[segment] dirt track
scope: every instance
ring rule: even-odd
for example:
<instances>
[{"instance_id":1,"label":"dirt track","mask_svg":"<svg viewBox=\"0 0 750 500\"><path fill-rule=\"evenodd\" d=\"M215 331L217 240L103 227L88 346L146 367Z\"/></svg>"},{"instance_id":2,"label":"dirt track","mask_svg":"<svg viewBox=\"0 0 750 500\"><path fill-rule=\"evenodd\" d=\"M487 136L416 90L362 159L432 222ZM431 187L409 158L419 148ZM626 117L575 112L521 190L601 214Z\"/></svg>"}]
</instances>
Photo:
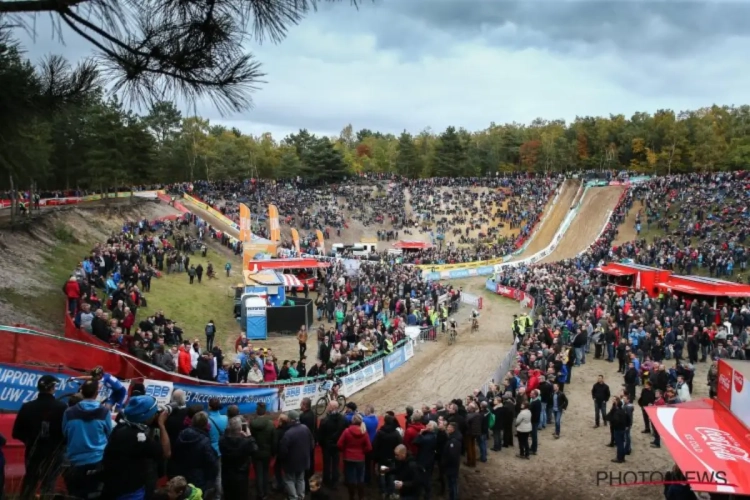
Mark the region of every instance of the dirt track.
<instances>
[{"instance_id":1,"label":"dirt track","mask_svg":"<svg viewBox=\"0 0 750 500\"><path fill-rule=\"evenodd\" d=\"M620 187L600 187L596 188L590 188L583 200L581 209L573 221L554 252L540 262L548 263L575 257L589 247L597 237L607 221L610 210L614 209L624 188Z\"/></svg>"},{"instance_id":2,"label":"dirt track","mask_svg":"<svg viewBox=\"0 0 750 500\"><path fill-rule=\"evenodd\" d=\"M384 379L354 396L356 402L373 404L379 413L390 409L400 413L407 404L417 408L424 404L432 404L439 400L446 402L455 397L463 397L487 381L506 354L510 345L510 326L514 315L521 310L518 303L496 296L486 296L480 318L480 330L471 334L469 316L472 307L463 304L456 316L459 326L459 336L456 343L450 347L444 334L439 334L437 342L427 342L417 345L414 357L403 366ZM484 287L484 279L451 280L452 285L463 286L465 292L482 295Z\"/></svg>"},{"instance_id":3,"label":"dirt track","mask_svg":"<svg viewBox=\"0 0 750 500\"><path fill-rule=\"evenodd\" d=\"M618 234L613 242L613 246L618 246L624 243L632 241L638 238L638 237L635 227L635 221L639 210L643 208L643 205L641 201L635 201L622 224L618 228Z\"/></svg>"},{"instance_id":4,"label":"dirt track","mask_svg":"<svg viewBox=\"0 0 750 500\"><path fill-rule=\"evenodd\" d=\"M552 241L557 231L568 212L571 204L580 185L579 181L568 179L564 183L556 204L547 209L552 211L532 236L532 239L524 252L514 260L522 259L531 256L547 247Z\"/></svg>"}]
</instances>

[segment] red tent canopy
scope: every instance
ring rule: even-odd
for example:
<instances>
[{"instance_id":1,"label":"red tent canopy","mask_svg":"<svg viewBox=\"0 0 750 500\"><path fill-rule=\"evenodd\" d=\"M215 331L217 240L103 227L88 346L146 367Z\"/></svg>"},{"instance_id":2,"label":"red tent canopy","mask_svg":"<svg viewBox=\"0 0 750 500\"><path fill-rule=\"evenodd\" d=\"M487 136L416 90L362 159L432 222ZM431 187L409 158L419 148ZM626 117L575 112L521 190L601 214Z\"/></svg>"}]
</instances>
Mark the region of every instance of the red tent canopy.
<instances>
[{"instance_id":1,"label":"red tent canopy","mask_svg":"<svg viewBox=\"0 0 750 500\"><path fill-rule=\"evenodd\" d=\"M299 269L316 268L325 268L330 267L329 263L310 258L290 258L288 259L278 259L252 260L248 261L248 269L254 272L266 270Z\"/></svg>"},{"instance_id":2,"label":"red tent canopy","mask_svg":"<svg viewBox=\"0 0 750 500\"><path fill-rule=\"evenodd\" d=\"M734 415L720 404L709 398L670 406L650 406L645 408L651 420L676 463L685 475L694 491L741 495L750 495L750 435L748 431Z\"/></svg>"},{"instance_id":3,"label":"red tent canopy","mask_svg":"<svg viewBox=\"0 0 750 500\"><path fill-rule=\"evenodd\" d=\"M671 275L669 279L663 282L657 283L658 288L668 290L672 290L686 294L737 298L750 297L750 285L746 285L717 279L695 276L683 276Z\"/></svg>"},{"instance_id":4,"label":"red tent canopy","mask_svg":"<svg viewBox=\"0 0 750 500\"><path fill-rule=\"evenodd\" d=\"M604 265L595 269L595 270L605 274L616 276L628 276L637 274L637 270L629 268L616 267L611 265Z\"/></svg>"},{"instance_id":5,"label":"red tent canopy","mask_svg":"<svg viewBox=\"0 0 750 500\"><path fill-rule=\"evenodd\" d=\"M422 250L431 248L431 245L429 243L418 241L402 240L393 244L393 247L397 249L408 250Z\"/></svg>"}]
</instances>

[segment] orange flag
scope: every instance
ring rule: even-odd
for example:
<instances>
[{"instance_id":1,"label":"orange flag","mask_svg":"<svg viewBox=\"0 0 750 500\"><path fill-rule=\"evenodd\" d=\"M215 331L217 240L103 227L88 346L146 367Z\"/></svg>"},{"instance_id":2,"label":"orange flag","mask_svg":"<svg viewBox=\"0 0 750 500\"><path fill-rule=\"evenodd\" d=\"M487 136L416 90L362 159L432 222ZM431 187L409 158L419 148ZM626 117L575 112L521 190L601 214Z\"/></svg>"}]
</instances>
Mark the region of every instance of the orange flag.
<instances>
[{"instance_id":1,"label":"orange flag","mask_svg":"<svg viewBox=\"0 0 750 500\"><path fill-rule=\"evenodd\" d=\"M321 230L316 230L316 234L319 245L321 255L325 255L325 242L323 236L323 234Z\"/></svg>"},{"instance_id":2,"label":"orange flag","mask_svg":"<svg viewBox=\"0 0 750 500\"><path fill-rule=\"evenodd\" d=\"M252 241L251 234L252 236L251 223L251 213L249 208L244 204L239 204L240 212L240 231L239 238L241 242L246 243Z\"/></svg>"},{"instance_id":3,"label":"orange flag","mask_svg":"<svg viewBox=\"0 0 750 500\"><path fill-rule=\"evenodd\" d=\"M298 231L294 228L292 228L291 231L292 238L297 255L298 257L301 253L300 248L300 240Z\"/></svg>"},{"instance_id":4,"label":"orange flag","mask_svg":"<svg viewBox=\"0 0 750 500\"><path fill-rule=\"evenodd\" d=\"M270 228L270 239L275 242L280 241L280 234L279 215L277 207L271 203L268 208L268 213Z\"/></svg>"}]
</instances>

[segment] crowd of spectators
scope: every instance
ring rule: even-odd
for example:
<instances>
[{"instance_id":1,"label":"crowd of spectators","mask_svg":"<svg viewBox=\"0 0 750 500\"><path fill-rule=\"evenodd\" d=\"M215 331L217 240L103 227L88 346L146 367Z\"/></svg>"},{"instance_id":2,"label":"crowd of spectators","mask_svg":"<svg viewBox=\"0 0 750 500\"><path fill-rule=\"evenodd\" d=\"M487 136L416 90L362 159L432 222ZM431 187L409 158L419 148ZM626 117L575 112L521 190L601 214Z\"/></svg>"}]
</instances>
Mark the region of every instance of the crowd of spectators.
<instances>
[{"instance_id":1,"label":"crowd of spectators","mask_svg":"<svg viewBox=\"0 0 750 500\"><path fill-rule=\"evenodd\" d=\"M327 241L334 232L338 237L353 219L377 232L379 240L409 239L416 233L428 234L434 243L432 249L404 254L401 261L411 263L445 263L468 262L505 256L515 250L529 235L540 218L545 207L562 181L562 177L541 177L515 175L499 177L407 179L398 177L387 179L365 179L357 177L338 185L308 186L301 182L280 182L259 180L215 182L198 181L192 184L172 185L169 189L174 192L189 192L238 223L240 202L247 204L254 215L253 232L267 239L269 231L265 216L269 204L274 204L279 210L281 225L297 228L306 252L315 253L315 231L320 229ZM456 241L444 243L446 234L453 234L457 225L466 225ZM513 231L514 237L501 236L500 229L506 226ZM289 250L294 248L289 238L282 238L281 246Z\"/></svg>"}]
</instances>

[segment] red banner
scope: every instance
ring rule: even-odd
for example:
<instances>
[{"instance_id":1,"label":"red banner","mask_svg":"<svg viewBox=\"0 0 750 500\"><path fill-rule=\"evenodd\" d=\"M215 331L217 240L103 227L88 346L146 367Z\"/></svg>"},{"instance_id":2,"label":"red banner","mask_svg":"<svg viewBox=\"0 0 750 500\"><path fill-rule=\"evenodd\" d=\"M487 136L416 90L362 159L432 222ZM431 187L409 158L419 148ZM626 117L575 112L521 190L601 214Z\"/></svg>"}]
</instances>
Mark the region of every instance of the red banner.
<instances>
[{"instance_id":1,"label":"red banner","mask_svg":"<svg viewBox=\"0 0 750 500\"><path fill-rule=\"evenodd\" d=\"M728 363L721 359L718 364L717 400L727 409L731 409L732 399L732 387L734 370Z\"/></svg>"},{"instance_id":2,"label":"red banner","mask_svg":"<svg viewBox=\"0 0 750 500\"><path fill-rule=\"evenodd\" d=\"M514 288L508 287L497 283L495 290L497 294L516 301L521 302L521 305L530 309L534 307L534 298L529 294L523 291Z\"/></svg>"}]
</instances>

